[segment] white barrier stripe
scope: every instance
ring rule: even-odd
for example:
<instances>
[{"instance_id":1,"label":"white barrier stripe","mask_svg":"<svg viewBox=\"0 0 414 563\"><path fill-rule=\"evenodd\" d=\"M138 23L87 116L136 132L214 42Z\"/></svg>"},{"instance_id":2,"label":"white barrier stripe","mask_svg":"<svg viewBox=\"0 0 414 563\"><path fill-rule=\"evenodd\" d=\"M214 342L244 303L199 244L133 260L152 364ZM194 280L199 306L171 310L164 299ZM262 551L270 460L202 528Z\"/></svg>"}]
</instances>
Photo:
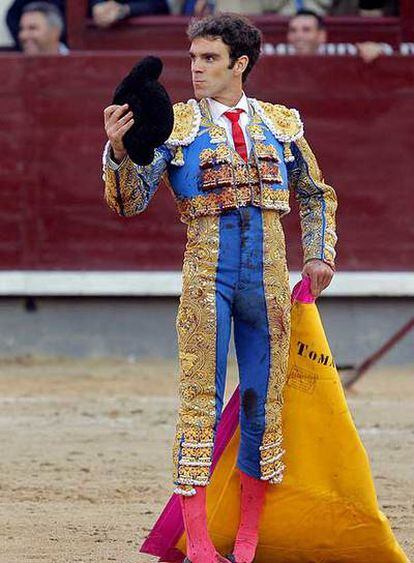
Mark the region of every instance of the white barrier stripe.
<instances>
[{"instance_id":1,"label":"white barrier stripe","mask_svg":"<svg viewBox=\"0 0 414 563\"><path fill-rule=\"evenodd\" d=\"M0 271L0 296L105 296L109 297L126 296L154 297L163 296L177 297L181 294L181 271L153 271L149 272L113 271ZM414 272L388 272L366 271L364 272L337 272L331 285L323 294L328 297L389 297L414 296ZM290 279L292 287L300 278L300 272L291 272Z\"/></svg>"}]
</instances>

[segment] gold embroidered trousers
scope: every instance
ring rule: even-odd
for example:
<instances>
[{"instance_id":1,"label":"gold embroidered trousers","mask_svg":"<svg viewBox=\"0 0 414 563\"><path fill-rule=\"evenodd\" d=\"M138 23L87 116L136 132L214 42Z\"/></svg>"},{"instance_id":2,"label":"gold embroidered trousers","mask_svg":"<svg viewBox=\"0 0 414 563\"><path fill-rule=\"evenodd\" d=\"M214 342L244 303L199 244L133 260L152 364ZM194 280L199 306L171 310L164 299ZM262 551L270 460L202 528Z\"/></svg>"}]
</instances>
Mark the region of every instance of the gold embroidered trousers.
<instances>
[{"instance_id":1,"label":"gold embroidered trousers","mask_svg":"<svg viewBox=\"0 0 414 563\"><path fill-rule=\"evenodd\" d=\"M179 390L180 403L174 449L174 481L180 494L193 494L195 485L207 485L209 481L215 434L223 405L228 350L232 323L240 378L241 406L240 418L241 440L238 462L239 469L252 476L274 483L282 481L284 467L283 460L282 419L283 389L286 378L290 331L290 293L283 232L278 212L247 206L225 212L218 216L206 216L195 219L188 225L188 236L183 269L183 288L177 320L180 372Z\"/></svg>"}]
</instances>

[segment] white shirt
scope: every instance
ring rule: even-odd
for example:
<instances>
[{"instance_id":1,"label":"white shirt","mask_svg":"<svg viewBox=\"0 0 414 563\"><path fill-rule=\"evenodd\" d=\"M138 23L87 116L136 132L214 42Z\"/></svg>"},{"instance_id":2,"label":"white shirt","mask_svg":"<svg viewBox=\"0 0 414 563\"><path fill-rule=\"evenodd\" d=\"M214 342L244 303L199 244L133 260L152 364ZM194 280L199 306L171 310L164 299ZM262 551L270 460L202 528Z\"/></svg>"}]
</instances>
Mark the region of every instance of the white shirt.
<instances>
[{"instance_id":1,"label":"white shirt","mask_svg":"<svg viewBox=\"0 0 414 563\"><path fill-rule=\"evenodd\" d=\"M69 49L64 43L60 42L59 45L58 53L61 55L65 55L69 54Z\"/></svg>"},{"instance_id":2,"label":"white shirt","mask_svg":"<svg viewBox=\"0 0 414 563\"><path fill-rule=\"evenodd\" d=\"M250 153L251 143L249 136L246 129L250 121L250 110L247 98L244 91L238 103L232 107L227 106L211 98L206 98L208 103L213 122L217 125L224 128L226 132L229 144L234 148L234 143L232 133L231 121L224 115L225 112L237 109L245 110L240 114L239 123L243 133L248 153Z\"/></svg>"}]
</instances>

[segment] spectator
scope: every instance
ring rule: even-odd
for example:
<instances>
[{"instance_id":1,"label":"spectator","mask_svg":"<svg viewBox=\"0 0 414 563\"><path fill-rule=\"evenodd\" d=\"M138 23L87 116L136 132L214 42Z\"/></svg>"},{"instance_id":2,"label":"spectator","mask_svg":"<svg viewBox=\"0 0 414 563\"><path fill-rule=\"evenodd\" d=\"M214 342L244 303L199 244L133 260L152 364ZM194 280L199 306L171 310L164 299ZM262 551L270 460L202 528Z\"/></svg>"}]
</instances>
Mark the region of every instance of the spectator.
<instances>
[{"instance_id":1,"label":"spectator","mask_svg":"<svg viewBox=\"0 0 414 563\"><path fill-rule=\"evenodd\" d=\"M6 23L15 43L15 47L19 49L19 26L24 7L34 1L32 0L15 0L11 5L7 12L6 19ZM65 16L65 0L48 0L47 3L56 6L64 20ZM66 32L64 28L61 38L61 41L66 42Z\"/></svg>"},{"instance_id":2,"label":"spectator","mask_svg":"<svg viewBox=\"0 0 414 563\"><path fill-rule=\"evenodd\" d=\"M376 17L380 17L384 15L384 11L386 2L385 0L359 0L359 9L360 15L367 16Z\"/></svg>"},{"instance_id":3,"label":"spectator","mask_svg":"<svg viewBox=\"0 0 414 563\"><path fill-rule=\"evenodd\" d=\"M20 21L18 38L23 53L28 55L47 54L68 54L68 49L60 40L64 25L63 18L58 8L52 4L38 1L40 2L31 2L24 7Z\"/></svg>"},{"instance_id":4,"label":"spectator","mask_svg":"<svg viewBox=\"0 0 414 563\"><path fill-rule=\"evenodd\" d=\"M320 15L328 14L334 0L215 0L216 12L234 12L246 14L261 13L268 13L272 12L284 16L292 16L302 9L309 9Z\"/></svg>"},{"instance_id":5,"label":"spectator","mask_svg":"<svg viewBox=\"0 0 414 563\"><path fill-rule=\"evenodd\" d=\"M351 15L374 16L387 16L391 15L394 16L398 15L398 0L334 0L330 14L333 15Z\"/></svg>"},{"instance_id":6,"label":"spectator","mask_svg":"<svg viewBox=\"0 0 414 563\"><path fill-rule=\"evenodd\" d=\"M215 0L184 0L184 2L181 10L181 14L186 15L193 15L203 17L213 13L216 11L221 11L216 9L217 8Z\"/></svg>"},{"instance_id":7,"label":"spectator","mask_svg":"<svg viewBox=\"0 0 414 563\"><path fill-rule=\"evenodd\" d=\"M289 22L287 36L287 42L274 46L268 43L264 44L263 51L266 54L293 55L360 55L365 62L370 62L382 54L392 54L393 50L391 46L384 43L364 42L356 44L338 43L327 43L327 32L323 18L314 12L307 10L300 10Z\"/></svg>"},{"instance_id":8,"label":"spectator","mask_svg":"<svg viewBox=\"0 0 414 563\"><path fill-rule=\"evenodd\" d=\"M124 19L143 15L168 14L169 10L167 0L142 0L136 1L92 0L90 3L94 23L99 27L104 28L109 27Z\"/></svg>"},{"instance_id":9,"label":"spectator","mask_svg":"<svg viewBox=\"0 0 414 563\"><path fill-rule=\"evenodd\" d=\"M208 0L184 0L186 4L191 4L194 8L192 13L196 15L203 12L204 7L209 3L214 7L216 12L229 12L246 13L250 14L255 13L266 13L273 12L280 15L291 16L302 10L309 10L321 16L328 15L358 15L371 16L398 15L398 0ZM208 11L212 12L211 7Z\"/></svg>"}]
</instances>

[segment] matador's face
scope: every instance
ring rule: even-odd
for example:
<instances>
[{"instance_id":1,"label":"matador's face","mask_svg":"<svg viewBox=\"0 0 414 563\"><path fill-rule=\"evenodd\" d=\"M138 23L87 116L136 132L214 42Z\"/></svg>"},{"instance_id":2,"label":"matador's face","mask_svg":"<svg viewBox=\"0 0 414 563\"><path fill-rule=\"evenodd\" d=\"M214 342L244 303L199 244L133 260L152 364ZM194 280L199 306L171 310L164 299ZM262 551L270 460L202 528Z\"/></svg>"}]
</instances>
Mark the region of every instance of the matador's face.
<instances>
[{"instance_id":1,"label":"matador's face","mask_svg":"<svg viewBox=\"0 0 414 563\"><path fill-rule=\"evenodd\" d=\"M193 40L189 51L191 62L192 81L194 90L195 97L198 99L205 97L219 98L230 89L234 88L235 82L241 82L241 78L238 61L230 68L231 62L229 51L229 47L223 42L221 38L210 38L198 37Z\"/></svg>"}]
</instances>

